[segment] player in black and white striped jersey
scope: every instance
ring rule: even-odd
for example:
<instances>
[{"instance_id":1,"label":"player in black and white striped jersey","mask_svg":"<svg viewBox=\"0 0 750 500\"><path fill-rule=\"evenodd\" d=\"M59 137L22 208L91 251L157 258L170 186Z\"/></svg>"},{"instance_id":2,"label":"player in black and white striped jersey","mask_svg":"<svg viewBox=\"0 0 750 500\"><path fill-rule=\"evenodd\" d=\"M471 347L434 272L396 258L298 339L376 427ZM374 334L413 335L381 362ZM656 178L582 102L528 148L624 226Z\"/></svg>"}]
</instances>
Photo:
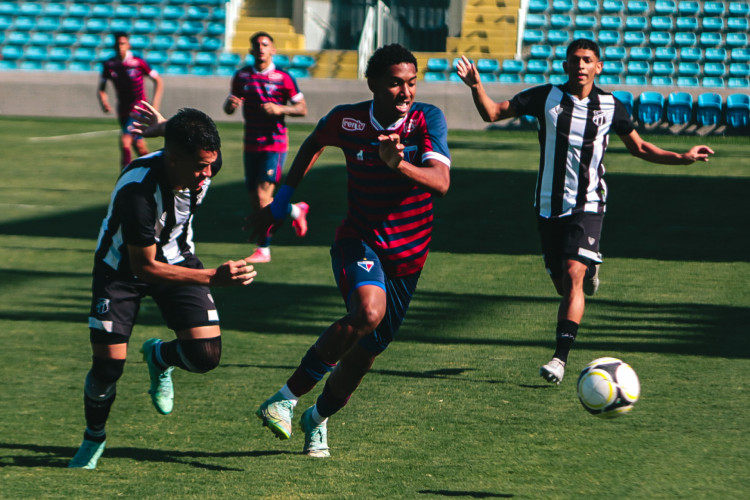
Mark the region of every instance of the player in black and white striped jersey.
<instances>
[{"instance_id":1,"label":"player in black and white striped jersey","mask_svg":"<svg viewBox=\"0 0 750 500\"><path fill-rule=\"evenodd\" d=\"M563 378L566 362L584 312L585 296L597 292L599 281L598 274L600 261L599 244L607 194L604 173L603 157L607 147L610 131L614 131L622 140L632 155L653 163L683 165L707 160L713 152L707 145L696 145L683 154L664 150L640 138L623 104L610 94L594 85L595 77L603 71L599 48L593 40L577 39L568 46L564 68L569 80L561 85L546 84L528 89L503 102L495 102L486 93L476 66L463 56L457 67L457 74L470 87L476 108L484 120L490 122L527 115L536 117L539 123L540 162L535 195L535 204L545 265L562 300L558 308L555 352L551 361L540 368L540 375L548 381L559 384Z\"/></svg>"},{"instance_id":2,"label":"player in black and white striped jersey","mask_svg":"<svg viewBox=\"0 0 750 500\"><path fill-rule=\"evenodd\" d=\"M100 231L93 272L91 309L89 319L92 364L84 382L84 405L86 424L83 442L68 467L94 469L104 449L106 441L105 425L116 394L116 383L122 374L127 354L127 347L141 301L147 294L155 300L168 327L176 332L177 339L169 342L153 339L146 341L141 351L148 366L151 385L149 392L154 405L161 414L172 412L174 395L171 374L175 366L191 372L203 373L217 367L221 354L221 337L218 314L208 286L242 286L252 282L257 272L244 259L226 262L215 269L205 269L194 253L192 221L196 208L203 200L211 178L220 168L220 139L214 123L204 112L189 108L181 110L164 125L165 149L135 160L123 170L112 193L110 205ZM154 108L142 102L156 122L162 118Z\"/></svg>"}]
</instances>

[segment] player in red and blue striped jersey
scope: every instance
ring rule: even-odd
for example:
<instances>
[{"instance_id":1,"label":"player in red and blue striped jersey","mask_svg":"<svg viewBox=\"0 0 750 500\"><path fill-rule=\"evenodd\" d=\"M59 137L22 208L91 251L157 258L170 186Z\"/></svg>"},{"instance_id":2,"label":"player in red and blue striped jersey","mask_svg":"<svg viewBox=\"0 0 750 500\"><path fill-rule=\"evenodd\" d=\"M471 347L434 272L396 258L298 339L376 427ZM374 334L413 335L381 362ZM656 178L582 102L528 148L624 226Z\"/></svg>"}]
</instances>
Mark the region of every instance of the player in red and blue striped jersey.
<instances>
[{"instance_id":1,"label":"player in red and blue striped jersey","mask_svg":"<svg viewBox=\"0 0 750 500\"><path fill-rule=\"evenodd\" d=\"M293 77L287 72L277 68L273 62L273 56L276 52L272 36L265 32L257 32L251 36L250 41L254 63L238 70L232 78L230 94L225 101L223 109L228 114L233 114L238 107L242 106L244 122L244 159L245 181L252 208L256 212L271 202L277 185L281 181L283 167L288 151L288 138L285 116L301 117L307 115L307 104ZM296 234L301 237L307 233L306 214L310 208L304 201L293 205L291 214ZM262 236L255 251L249 261L255 263L270 262L270 233Z\"/></svg>"},{"instance_id":2,"label":"player in red and blue striped jersey","mask_svg":"<svg viewBox=\"0 0 750 500\"><path fill-rule=\"evenodd\" d=\"M112 110L106 90L106 84L108 80L112 81L115 89L117 100L117 114L121 129L120 147L121 151L121 167L125 168L132 160L131 149L133 147L139 156L144 156L149 152L142 136L132 134L129 130L132 120L130 116L136 105L142 101L148 101L144 76L148 77L154 81L154 99L150 102L155 109L159 111L163 90L163 82L158 73L143 59L132 54L128 35L123 32L115 32L114 37L114 47L116 54L102 63L102 70L97 94L101 108L106 114Z\"/></svg>"},{"instance_id":3,"label":"player in red and blue striped jersey","mask_svg":"<svg viewBox=\"0 0 750 500\"><path fill-rule=\"evenodd\" d=\"M313 389L326 373L331 373L315 405L304 412L300 423L305 435L304 453L318 457L329 457L326 422L328 418L343 407L379 355L393 339L404 317L429 250L433 219L432 196L444 196L450 186L450 156L447 145L447 126L443 113L433 105L416 102L417 63L412 53L400 45L394 44L379 48L369 60L365 76L374 99L356 104L337 106L324 117L300 147L285 181L272 203L251 221L256 233L261 234L288 214L293 191L327 146L336 146L344 152L348 176L347 190L348 208L347 216L338 228L331 252L333 272L347 308L347 314L328 327L304 356L299 366L279 391L260 406L256 414L281 439L290 438L293 408L299 398Z\"/></svg>"}]
</instances>

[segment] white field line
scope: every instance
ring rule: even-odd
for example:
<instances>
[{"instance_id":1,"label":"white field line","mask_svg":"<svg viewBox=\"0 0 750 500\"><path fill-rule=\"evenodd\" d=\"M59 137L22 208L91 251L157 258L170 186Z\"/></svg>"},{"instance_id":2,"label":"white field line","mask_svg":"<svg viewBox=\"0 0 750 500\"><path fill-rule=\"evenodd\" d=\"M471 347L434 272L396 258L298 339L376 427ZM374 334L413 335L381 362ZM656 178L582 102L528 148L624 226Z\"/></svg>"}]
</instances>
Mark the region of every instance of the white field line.
<instances>
[{"instance_id":1,"label":"white field line","mask_svg":"<svg viewBox=\"0 0 750 500\"><path fill-rule=\"evenodd\" d=\"M83 139L100 136L109 135L120 132L119 128L111 130L105 130L72 134L43 137L30 137L27 139L31 142L37 142L56 141L78 139Z\"/></svg>"}]
</instances>

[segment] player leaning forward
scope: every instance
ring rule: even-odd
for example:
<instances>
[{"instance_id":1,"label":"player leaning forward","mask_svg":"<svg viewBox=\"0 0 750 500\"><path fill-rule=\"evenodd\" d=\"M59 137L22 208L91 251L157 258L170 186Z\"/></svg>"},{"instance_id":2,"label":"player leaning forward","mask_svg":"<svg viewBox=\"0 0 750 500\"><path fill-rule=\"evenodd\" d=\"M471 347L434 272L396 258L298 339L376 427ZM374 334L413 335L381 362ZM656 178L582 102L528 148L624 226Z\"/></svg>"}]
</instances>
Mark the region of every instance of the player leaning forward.
<instances>
[{"instance_id":1,"label":"player leaning forward","mask_svg":"<svg viewBox=\"0 0 750 500\"><path fill-rule=\"evenodd\" d=\"M450 184L446 121L442 112L434 106L414 101L416 91L417 63L410 51L396 44L379 48L369 60L365 76L374 98L361 103L337 106L322 119L300 147L283 185L270 205L257 214L254 231L261 234L289 212L291 194L326 146L335 146L344 152L347 169L348 213L338 229L331 250L333 272L347 309L347 314L330 325L304 355L298 367L280 390L259 407L257 414L280 439L287 439L291 436L293 409L300 397L312 390L327 373L331 372L316 403L302 414L300 424L305 436L304 453L318 457L329 456L326 424L328 417L342 409L377 357L393 339L404 317L428 252L433 222L432 196L445 196Z\"/></svg>"},{"instance_id":2,"label":"player leaning forward","mask_svg":"<svg viewBox=\"0 0 750 500\"><path fill-rule=\"evenodd\" d=\"M89 320L92 364L84 382L84 404L86 427L82 445L68 467L94 469L105 447L105 425L116 394L116 383L122 374L129 340L141 299L148 294L155 300L168 327L175 331L177 339L169 342L151 338L143 344L142 351L149 370L151 399L159 413L170 414L173 406L172 370L176 366L192 372L203 373L217 367L221 353L221 340L218 315L208 286L248 285L257 273L243 260L226 262L215 269L205 269L194 253L192 221L196 208L203 200L212 177L220 167L220 138L211 118L196 109L182 109L166 123L164 149L135 160L123 170L112 193L110 206L101 228L95 256L92 287L92 302ZM152 116L161 116L151 107Z\"/></svg>"},{"instance_id":3,"label":"player leaning forward","mask_svg":"<svg viewBox=\"0 0 750 500\"><path fill-rule=\"evenodd\" d=\"M604 172L603 157L608 144L610 129L618 135L632 155L653 163L683 165L706 160L713 151L705 145L695 146L685 153L666 151L642 139L635 129L629 114L617 99L594 85L595 78L602 70L599 47L591 40L577 39L568 46L564 68L569 80L563 85L542 85L523 91L507 101L495 102L485 92L476 66L465 57L458 63L457 73L470 88L477 109L484 120L490 122L525 115L535 116L539 122L540 159L535 198L535 204L545 266L561 299L557 314L556 349L550 362L541 367L540 373L547 381L559 384L563 377L568 354L576 337L584 311L585 295L592 295L598 287L598 271L601 260L599 248L607 191L603 178Z\"/></svg>"}]
</instances>

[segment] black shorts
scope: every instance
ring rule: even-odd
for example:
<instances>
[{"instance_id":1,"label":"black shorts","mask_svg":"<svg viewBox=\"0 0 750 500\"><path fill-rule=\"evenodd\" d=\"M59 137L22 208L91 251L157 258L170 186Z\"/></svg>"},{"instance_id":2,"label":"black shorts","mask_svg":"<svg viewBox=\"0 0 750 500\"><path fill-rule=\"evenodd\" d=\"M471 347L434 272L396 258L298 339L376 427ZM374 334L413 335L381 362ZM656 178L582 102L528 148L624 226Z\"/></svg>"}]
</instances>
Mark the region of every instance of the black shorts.
<instances>
[{"instance_id":1,"label":"black shorts","mask_svg":"<svg viewBox=\"0 0 750 500\"><path fill-rule=\"evenodd\" d=\"M91 342L102 344L118 344L127 342L134 326L142 299L146 296L151 296L156 303L168 327L175 331L204 326L219 325L219 317L209 288L204 286L153 284L115 279L101 272L94 271L92 285L92 298L90 315L88 320ZM177 265L201 270L203 266L197 257L192 256Z\"/></svg>"},{"instance_id":2,"label":"black shorts","mask_svg":"<svg viewBox=\"0 0 750 500\"><path fill-rule=\"evenodd\" d=\"M554 278L559 278L562 274L564 260L577 260L587 265L601 262L601 256L599 249L604 214L581 212L567 216L555 218L538 217L538 227L541 240L544 262L548 273Z\"/></svg>"}]
</instances>

